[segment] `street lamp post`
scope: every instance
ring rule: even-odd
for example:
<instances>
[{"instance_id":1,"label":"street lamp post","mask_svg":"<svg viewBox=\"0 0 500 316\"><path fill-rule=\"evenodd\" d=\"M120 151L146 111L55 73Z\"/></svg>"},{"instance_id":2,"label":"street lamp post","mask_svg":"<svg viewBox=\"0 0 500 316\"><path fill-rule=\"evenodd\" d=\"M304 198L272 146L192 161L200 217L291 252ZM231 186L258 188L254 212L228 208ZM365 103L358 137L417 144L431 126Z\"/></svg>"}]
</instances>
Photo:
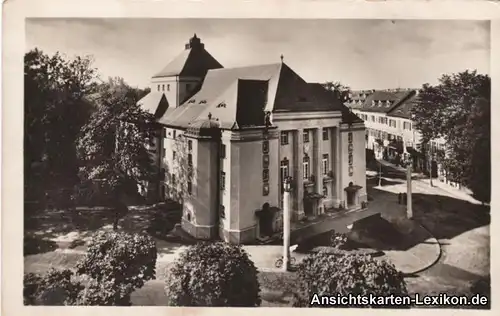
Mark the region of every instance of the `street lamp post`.
<instances>
[{"instance_id":1,"label":"street lamp post","mask_svg":"<svg viewBox=\"0 0 500 316\"><path fill-rule=\"evenodd\" d=\"M381 187L382 175L382 164L379 160L379 177L378 186Z\"/></svg>"},{"instance_id":2,"label":"street lamp post","mask_svg":"<svg viewBox=\"0 0 500 316\"><path fill-rule=\"evenodd\" d=\"M409 154L406 158L405 161L406 166L407 182L407 218L410 219L413 217L412 202L412 175L411 177L412 171L412 160Z\"/></svg>"},{"instance_id":3,"label":"street lamp post","mask_svg":"<svg viewBox=\"0 0 500 316\"><path fill-rule=\"evenodd\" d=\"M290 266L290 199L291 183L291 179L288 177L284 179L284 185L283 218L283 247L284 245L283 254L283 267L284 271L288 271Z\"/></svg>"}]
</instances>

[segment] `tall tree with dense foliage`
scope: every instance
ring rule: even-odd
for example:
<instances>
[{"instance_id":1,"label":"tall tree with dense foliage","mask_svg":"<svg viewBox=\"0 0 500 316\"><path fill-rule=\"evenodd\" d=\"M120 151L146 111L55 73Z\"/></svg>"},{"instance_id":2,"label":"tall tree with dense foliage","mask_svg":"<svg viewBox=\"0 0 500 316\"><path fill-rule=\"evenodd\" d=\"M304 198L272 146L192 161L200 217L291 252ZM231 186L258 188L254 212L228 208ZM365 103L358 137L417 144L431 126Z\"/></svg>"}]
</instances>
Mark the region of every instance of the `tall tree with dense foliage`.
<instances>
[{"instance_id":1,"label":"tall tree with dense foliage","mask_svg":"<svg viewBox=\"0 0 500 316\"><path fill-rule=\"evenodd\" d=\"M467 71L450 75L443 75L439 80L439 84L434 86L428 84L424 85L420 91L418 101L412 111L417 129L422 133L423 143L427 143L434 138L444 137L447 143L446 155L441 159L449 180L458 182L470 188L473 192L476 198L483 202L490 202L491 183L490 132L491 81L488 75L479 74L475 71Z\"/></svg>"},{"instance_id":2,"label":"tall tree with dense foliage","mask_svg":"<svg viewBox=\"0 0 500 316\"><path fill-rule=\"evenodd\" d=\"M77 57L71 60L66 60L58 53L50 56L35 48L24 55L24 105L25 109L24 132L24 170L25 192L26 199L39 199L46 189L56 189L72 187L78 182L78 164L76 152L76 141L81 128L89 117L92 110L92 104L86 97L96 90L96 71L92 66L92 60L87 57Z\"/></svg>"},{"instance_id":3,"label":"tall tree with dense foliage","mask_svg":"<svg viewBox=\"0 0 500 316\"><path fill-rule=\"evenodd\" d=\"M153 179L155 175L152 158L147 145L152 145L154 134L154 119L153 115L142 110L137 104L140 95L120 78L112 78L106 83L100 85L98 93L93 97L98 107L82 130L81 136L78 142L78 148L79 156L82 162L81 174L82 178L90 181L98 187L101 194L107 197L106 203L116 211L114 227L117 228L118 219L127 209L124 198L128 195L137 194L138 186Z\"/></svg>"},{"instance_id":4,"label":"tall tree with dense foliage","mask_svg":"<svg viewBox=\"0 0 500 316\"><path fill-rule=\"evenodd\" d=\"M326 89L335 93L335 96L340 100L345 103L350 101L351 97L350 98L351 92L351 91L350 87L346 86L339 82L333 82L329 81L325 83L324 82L323 87Z\"/></svg>"}]
</instances>

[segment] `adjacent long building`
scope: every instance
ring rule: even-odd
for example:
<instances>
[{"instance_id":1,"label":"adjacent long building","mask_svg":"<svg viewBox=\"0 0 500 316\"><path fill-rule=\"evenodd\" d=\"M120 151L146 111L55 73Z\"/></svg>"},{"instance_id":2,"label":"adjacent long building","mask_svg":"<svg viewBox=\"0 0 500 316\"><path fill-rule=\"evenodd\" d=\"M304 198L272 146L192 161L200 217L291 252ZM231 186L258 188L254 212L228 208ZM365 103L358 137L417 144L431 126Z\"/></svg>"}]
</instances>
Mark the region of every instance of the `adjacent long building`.
<instances>
[{"instance_id":1,"label":"adjacent long building","mask_svg":"<svg viewBox=\"0 0 500 316\"><path fill-rule=\"evenodd\" d=\"M343 212L365 209L367 199L365 169L365 123L318 83L307 83L282 60L278 63L237 68L224 68L205 48L196 35L189 40L181 54L151 79L151 92L138 102L141 106L157 116L161 131L154 147L162 181L154 185L154 192L162 198L175 199L183 203L182 227L193 236L202 239L221 238L232 243L243 243L271 235L281 229L283 186L284 178L292 178L292 215L294 222L307 218L316 218L326 212Z\"/></svg>"}]
</instances>

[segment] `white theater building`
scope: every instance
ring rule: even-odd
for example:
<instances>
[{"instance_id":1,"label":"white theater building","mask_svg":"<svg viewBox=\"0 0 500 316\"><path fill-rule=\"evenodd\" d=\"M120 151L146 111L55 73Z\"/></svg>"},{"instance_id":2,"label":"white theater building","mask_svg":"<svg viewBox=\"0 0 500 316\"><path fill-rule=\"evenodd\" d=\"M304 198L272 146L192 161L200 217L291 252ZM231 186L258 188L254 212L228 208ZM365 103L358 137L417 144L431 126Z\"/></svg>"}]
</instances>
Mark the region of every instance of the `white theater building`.
<instances>
[{"instance_id":1,"label":"white theater building","mask_svg":"<svg viewBox=\"0 0 500 316\"><path fill-rule=\"evenodd\" d=\"M155 114L161 130L154 149L163 181L155 186L161 197L179 200L183 205L182 228L197 238L204 239L220 238L233 243L251 242L279 231L282 224L283 182L286 177L292 177L291 207L293 224L306 218L309 222L325 217L324 213L339 213L339 225L349 225L353 221L372 214L364 207L367 200L365 170L365 123L319 84L306 82L282 61L277 63L236 68L224 68L206 49L196 34L185 47L184 51L151 79L151 92L138 102L143 108Z\"/></svg>"}]
</instances>

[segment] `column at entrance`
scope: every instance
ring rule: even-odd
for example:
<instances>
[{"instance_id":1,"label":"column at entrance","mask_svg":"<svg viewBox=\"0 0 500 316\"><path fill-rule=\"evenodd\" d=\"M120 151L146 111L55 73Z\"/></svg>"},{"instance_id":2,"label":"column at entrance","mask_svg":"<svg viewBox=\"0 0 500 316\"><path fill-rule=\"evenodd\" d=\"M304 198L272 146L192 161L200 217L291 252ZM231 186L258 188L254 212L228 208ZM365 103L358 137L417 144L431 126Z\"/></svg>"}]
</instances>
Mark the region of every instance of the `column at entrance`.
<instances>
[{"instance_id":1,"label":"column at entrance","mask_svg":"<svg viewBox=\"0 0 500 316\"><path fill-rule=\"evenodd\" d=\"M323 157L322 142L322 134L323 130L321 127L315 130L316 132L314 136L315 141L314 145L315 163L314 161L315 167L315 182L316 180L315 187L315 192L321 195L323 191L323 182L322 161ZM318 199L315 203L315 214L322 214L324 211L321 199Z\"/></svg>"},{"instance_id":2,"label":"column at entrance","mask_svg":"<svg viewBox=\"0 0 500 316\"><path fill-rule=\"evenodd\" d=\"M294 139L294 174L293 178L294 182L294 188L293 192L295 196L293 203L294 216L292 217L295 219L302 219L304 215L304 198L303 175L303 170L302 161L304 156L303 141L303 129L299 129L295 131L293 139Z\"/></svg>"},{"instance_id":3,"label":"column at entrance","mask_svg":"<svg viewBox=\"0 0 500 316\"><path fill-rule=\"evenodd\" d=\"M342 204L343 200L343 192L341 175L342 173L342 149L340 128L336 127L332 133L332 138L334 143L333 145L335 156L331 161L335 161L334 165L332 170L335 170L334 192L335 196L335 206L338 207Z\"/></svg>"}]
</instances>

